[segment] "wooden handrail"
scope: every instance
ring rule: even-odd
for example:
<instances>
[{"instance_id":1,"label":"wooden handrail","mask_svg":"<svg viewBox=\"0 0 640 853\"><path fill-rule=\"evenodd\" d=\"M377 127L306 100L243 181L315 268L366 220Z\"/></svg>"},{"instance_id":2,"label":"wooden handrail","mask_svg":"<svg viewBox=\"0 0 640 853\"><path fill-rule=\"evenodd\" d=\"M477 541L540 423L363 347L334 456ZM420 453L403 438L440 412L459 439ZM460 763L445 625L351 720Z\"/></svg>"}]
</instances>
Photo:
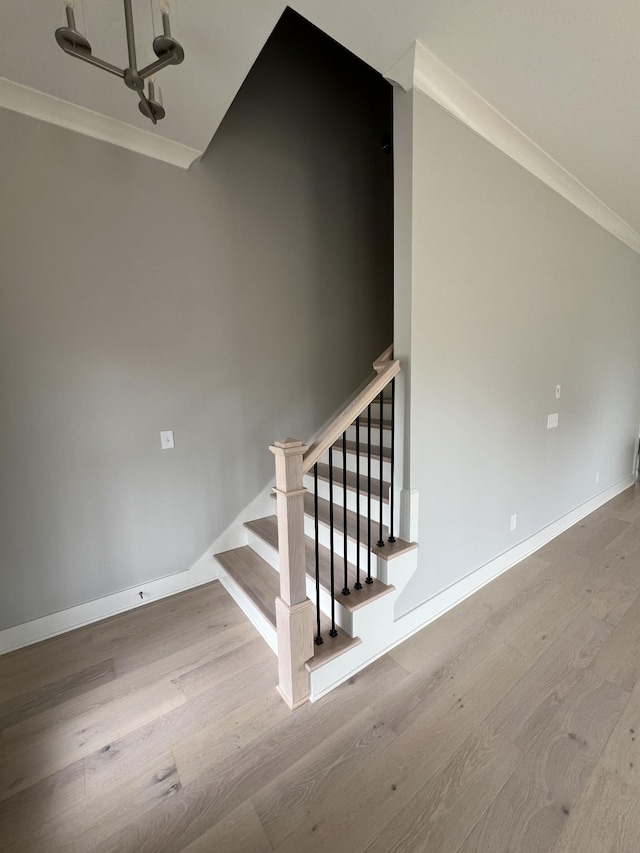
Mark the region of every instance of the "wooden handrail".
<instances>
[{"instance_id":1,"label":"wooden handrail","mask_svg":"<svg viewBox=\"0 0 640 853\"><path fill-rule=\"evenodd\" d=\"M382 372L382 371L388 364L393 358L394 345L392 343L373 363L373 367L377 374Z\"/></svg>"},{"instance_id":2,"label":"wooden handrail","mask_svg":"<svg viewBox=\"0 0 640 853\"><path fill-rule=\"evenodd\" d=\"M303 457L303 473L308 473L329 447L333 445L342 434L381 392L401 370L400 362L397 360L388 362L382 370L325 430L313 444L308 448Z\"/></svg>"}]
</instances>

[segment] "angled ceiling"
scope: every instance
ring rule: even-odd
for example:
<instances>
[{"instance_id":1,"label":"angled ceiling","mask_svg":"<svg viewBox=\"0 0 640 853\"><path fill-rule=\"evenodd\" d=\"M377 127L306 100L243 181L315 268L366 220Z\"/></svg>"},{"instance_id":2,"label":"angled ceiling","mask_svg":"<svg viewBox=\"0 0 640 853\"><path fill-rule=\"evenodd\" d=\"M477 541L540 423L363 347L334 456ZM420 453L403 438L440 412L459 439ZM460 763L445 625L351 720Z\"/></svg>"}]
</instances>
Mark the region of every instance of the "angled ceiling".
<instances>
[{"instance_id":1,"label":"angled ceiling","mask_svg":"<svg viewBox=\"0 0 640 853\"><path fill-rule=\"evenodd\" d=\"M383 74L419 39L465 82L633 228L640 233L640 173L637 162L640 133L640 5L629 0L539 0L535 3L493 0L472 4L465 0L297 0L289 5ZM20 110L21 94L37 97L30 90L82 107L77 120L109 122L127 132L147 134L183 148L185 163L204 151L286 4L280 0L172 0L172 29L186 50L185 63L161 71L158 78L168 117L155 128L138 113L136 98L119 80L64 55L54 42L53 30L64 23L64 2L26 2L5 4L0 42L0 104ZM94 54L118 64L125 64L124 20L121 0L76 0L78 23L92 43ZM133 0L140 65L153 59L151 7L158 21L157 0ZM51 119L55 120L55 103L49 99Z\"/></svg>"}]
</instances>

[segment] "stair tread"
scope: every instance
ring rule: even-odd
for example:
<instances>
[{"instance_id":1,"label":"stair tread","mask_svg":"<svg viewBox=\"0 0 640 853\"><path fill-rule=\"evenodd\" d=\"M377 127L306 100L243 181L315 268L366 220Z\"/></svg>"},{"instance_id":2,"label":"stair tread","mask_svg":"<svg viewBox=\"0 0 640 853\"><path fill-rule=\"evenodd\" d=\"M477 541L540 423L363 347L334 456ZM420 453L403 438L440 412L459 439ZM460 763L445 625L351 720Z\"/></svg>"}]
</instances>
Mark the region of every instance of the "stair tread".
<instances>
[{"instance_id":1,"label":"stair tread","mask_svg":"<svg viewBox=\"0 0 640 853\"><path fill-rule=\"evenodd\" d=\"M362 640L358 637L351 637L339 627L335 628L338 632L336 638L329 635L330 622L321 620L321 629L323 640L321 645L314 645L314 656L308 660L305 664L306 669L311 673L327 662L336 658L349 649L361 644Z\"/></svg>"},{"instance_id":2,"label":"stair tread","mask_svg":"<svg viewBox=\"0 0 640 853\"><path fill-rule=\"evenodd\" d=\"M276 627L275 600L279 593L279 573L248 545L214 555L228 573L254 603L275 628ZM330 617L321 612L321 632L324 642L320 645L314 645L314 656L305 663L307 671L313 671L323 664L337 657L345 651L362 642L360 638L351 636L337 625L337 637L331 637L329 633L331 625Z\"/></svg>"},{"instance_id":3,"label":"stair tread","mask_svg":"<svg viewBox=\"0 0 640 853\"><path fill-rule=\"evenodd\" d=\"M348 491L356 492L357 479L356 472L346 471L346 483ZM318 463L317 467L318 471L318 478L325 481L329 482L329 465L326 463ZM333 470L333 484L342 487L344 470L334 465ZM380 492L380 480L371 478L370 482L371 486L371 497L375 500L379 500ZM363 498L367 495L367 483L368 479L365 474L361 473L360 478L360 493ZM382 485L383 496L382 499L383 503L388 503L390 484L383 480ZM311 470L308 475L313 477L313 473Z\"/></svg>"},{"instance_id":4,"label":"stair tread","mask_svg":"<svg viewBox=\"0 0 640 853\"><path fill-rule=\"evenodd\" d=\"M228 573L243 590L275 628L276 624L275 600L279 593L279 573L248 545L214 555L216 559L220 562Z\"/></svg>"},{"instance_id":5,"label":"stair tread","mask_svg":"<svg viewBox=\"0 0 640 853\"><path fill-rule=\"evenodd\" d=\"M375 428L380 428L380 418L375 416L371 418L371 424L372 430ZM382 428L385 430L390 430L392 427L392 421L389 419L384 419L382 422ZM369 422L368 418L365 416L360 416L360 427L367 427ZM353 427L355 424L355 420L352 425Z\"/></svg>"},{"instance_id":6,"label":"stair tread","mask_svg":"<svg viewBox=\"0 0 640 853\"><path fill-rule=\"evenodd\" d=\"M344 579L344 558L334 553L334 598L348 610L352 611L360 608L373 599L393 591L394 587L383 583L374 577L371 584L365 583L366 566L361 566L361 578L362 588L358 590L354 586L356 579L356 567L349 562L347 564L347 572L348 584L351 591L349 595L342 595ZM277 551L278 541L277 516L273 515L253 521L245 522L245 526ZM320 544L319 551L320 580L321 586L330 593L330 550ZM315 541L305 535L305 562L307 575L315 580Z\"/></svg>"},{"instance_id":7,"label":"stair tread","mask_svg":"<svg viewBox=\"0 0 640 853\"><path fill-rule=\"evenodd\" d=\"M382 539L386 544L380 548L376 545L379 529L378 523L372 519L372 553L383 555L387 560L417 548L417 543L405 541L397 537L394 543L388 542L389 531L385 524L382 528ZM329 501L318 497L318 511L320 524L329 526ZM342 535L344 528L344 518L343 507L334 504L334 529ZM355 511L347 510L348 538L355 542L357 517ZM304 512L310 519L314 517L314 494L307 491L304 497ZM367 536L367 518L360 514L360 541L362 546L366 548ZM275 501L276 497L275 492L271 496Z\"/></svg>"},{"instance_id":8,"label":"stair tread","mask_svg":"<svg viewBox=\"0 0 640 853\"><path fill-rule=\"evenodd\" d=\"M346 447L347 453L354 455L357 453L357 446L355 441L348 440L346 443ZM379 446L373 445L371 447L371 458L374 459L379 460L380 454L380 450ZM391 448L384 447L383 450L383 460L390 462L391 460ZM367 446L361 441L359 456L367 456ZM335 451L342 453L342 441L340 438L333 446Z\"/></svg>"}]
</instances>

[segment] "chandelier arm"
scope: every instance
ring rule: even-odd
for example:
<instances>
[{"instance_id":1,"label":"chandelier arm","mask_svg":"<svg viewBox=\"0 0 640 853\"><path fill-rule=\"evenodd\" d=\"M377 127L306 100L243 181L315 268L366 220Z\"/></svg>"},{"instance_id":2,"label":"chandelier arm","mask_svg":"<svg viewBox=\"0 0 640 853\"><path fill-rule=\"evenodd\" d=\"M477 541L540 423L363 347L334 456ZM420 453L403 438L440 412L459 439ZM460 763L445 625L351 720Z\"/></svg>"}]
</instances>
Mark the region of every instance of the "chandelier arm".
<instances>
[{"instance_id":1,"label":"chandelier arm","mask_svg":"<svg viewBox=\"0 0 640 853\"><path fill-rule=\"evenodd\" d=\"M154 125L158 124L153 109L150 104L148 99L145 94L143 90L138 90L138 94L141 102L146 105L148 111L144 113L146 117L150 119Z\"/></svg>"},{"instance_id":2,"label":"chandelier arm","mask_svg":"<svg viewBox=\"0 0 640 853\"><path fill-rule=\"evenodd\" d=\"M84 52L77 51L70 47L63 47L63 50L68 54L72 56L104 70L112 74L121 78L124 78L124 70L96 57L92 54L88 54Z\"/></svg>"},{"instance_id":3,"label":"chandelier arm","mask_svg":"<svg viewBox=\"0 0 640 853\"><path fill-rule=\"evenodd\" d=\"M160 70L172 64L176 64L175 55L172 51L172 53L160 58L139 71L139 77L144 80L156 73Z\"/></svg>"},{"instance_id":4,"label":"chandelier arm","mask_svg":"<svg viewBox=\"0 0 640 853\"><path fill-rule=\"evenodd\" d=\"M128 51L129 67L132 69L136 69L136 56L135 39L133 17L131 0L124 0L124 7L126 35Z\"/></svg>"}]
</instances>

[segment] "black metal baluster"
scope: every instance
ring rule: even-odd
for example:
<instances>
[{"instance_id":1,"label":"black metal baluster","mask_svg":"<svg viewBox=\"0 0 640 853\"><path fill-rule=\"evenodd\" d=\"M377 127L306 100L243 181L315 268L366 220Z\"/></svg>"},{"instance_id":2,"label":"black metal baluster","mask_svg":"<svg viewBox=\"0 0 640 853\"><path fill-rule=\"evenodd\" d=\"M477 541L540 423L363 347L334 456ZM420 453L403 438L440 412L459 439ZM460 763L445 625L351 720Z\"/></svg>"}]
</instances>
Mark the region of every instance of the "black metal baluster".
<instances>
[{"instance_id":1,"label":"black metal baluster","mask_svg":"<svg viewBox=\"0 0 640 853\"><path fill-rule=\"evenodd\" d=\"M315 639L315 644L319 645L324 643L321 634L320 603L320 582L319 559L319 526L318 503L318 470L317 462L314 466L314 513L315 535L315 572L316 594L316 623L317 631Z\"/></svg>"},{"instance_id":2,"label":"black metal baluster","mask_svg":"<svg viewBox=\"0 0 640 853\"><path fill-rule=\"evenodd\" d=\"M361 558L360 553L360 432L360 417L358 416L355 421L356 429L356 498L357 502L356 515L356 582L353 586L358 590L363 589L360 580L360 562Z\"/></svg>"},{"instance_id":3,"label":"black metal baluster","mask_svg":"<svg viewBox=\"0 0 640 853\"><path fill-rule=\"evenodd\" d=\"M391 479L390 502L390 524L389 528L390 534L388 540L391 543L395 542L394 531L394 491L395 451L395 376L391 384Z\"/></svg>"},{"instance_id":4,"label":"black metal baluster","mask_svg":"<svg viewBox=\"0 0 640 853\"><path fill-rule=\"evenodd\" d=\"M383 454L383 427L384 405L384 390L380 392L379 403L380 412L379 413L380 418L379 425L379 514L379 538L377 542L377 547L382 547L385 543L383 537L383 463L384 459Z\"/></svg>"},{"instance_id":5,"label":"black metal baluster","mask_svg":"<svg viewBox=\"0 0 640 853\"><path fill-rule=\"evenodd\" d=\"M368 550L367 559L367 574L366 583L372 584L373 580L371 574L371 547L372 543L371 538L371 421L372 413L371 404L369 404L367 412L367 505L367 546Z\"/></svg>"},{"instance_id":6,"label":"black metal baluster","mask_svg":"<svg viewBox=\"0 0 640 853\"><path fill-rule=\"evenodd\" d=\"M331 628L329 633L331 637L337 636L337 631L335 625L335 610L334 587L334 514L333 491L333 446L329 447L329 488L330 494L329 498L330 532L330 582L331 604Z\"/></svg>"},{"instance_id":7,"label":"black metal baluster","mask_svg":"<svg viewBox=\"0 0 640 853\"><path fill-rule=\"evenodd\" d=\"M346 437L346 430L342 436L342 455L343 477L343 535L344 585L342 591L342 595L350 595L350 590L348 584L348 563L347 559L348 555L347 522L347 468Z\"/></svg>"}]
</instances>

